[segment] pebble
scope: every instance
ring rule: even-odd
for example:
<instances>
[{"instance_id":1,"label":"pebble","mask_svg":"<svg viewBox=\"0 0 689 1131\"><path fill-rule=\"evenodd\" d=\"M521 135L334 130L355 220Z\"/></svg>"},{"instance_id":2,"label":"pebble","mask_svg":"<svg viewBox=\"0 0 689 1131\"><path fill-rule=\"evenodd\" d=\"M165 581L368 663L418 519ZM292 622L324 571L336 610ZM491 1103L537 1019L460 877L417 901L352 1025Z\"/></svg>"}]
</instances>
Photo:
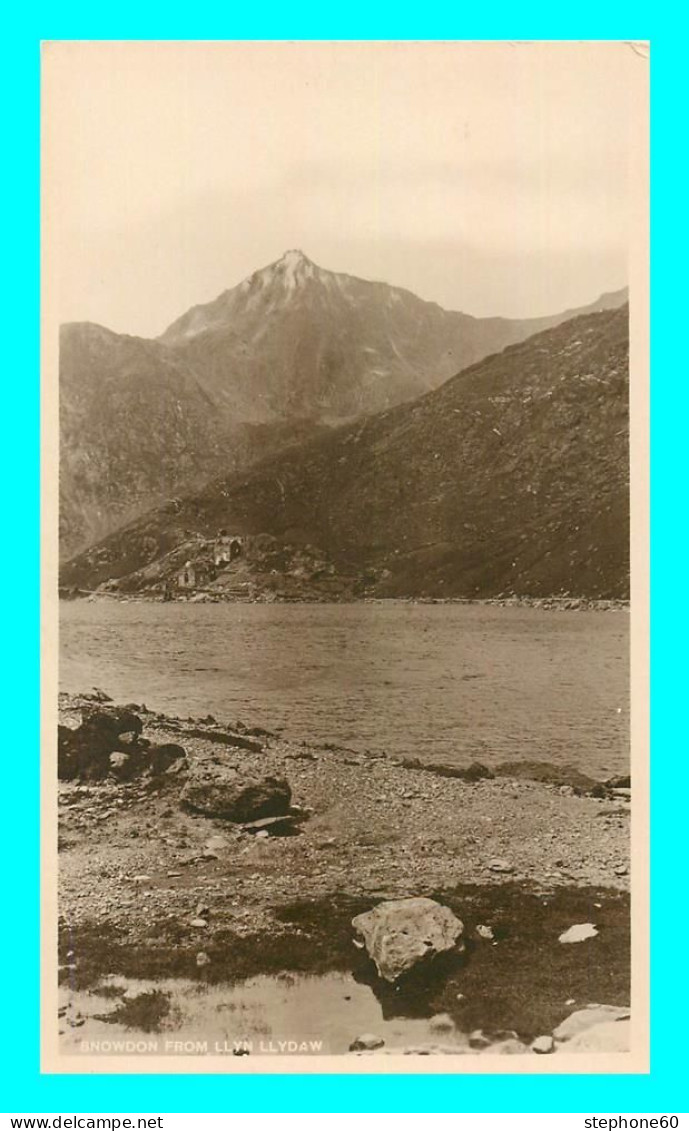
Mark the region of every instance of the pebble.
<instances>
[{"instance_id":1,"label":"pebble","mask_svg":"<svg viewBox=\"0 0 689 1131\"><path fill-rule=\"evenodd\" d=\"M385 1040L373 1034L366 1033L356 1038L349 1046L350 1051L369 1051L384 1047Z\"/></svg>"},{"instance_id":2,"label":"pebble","mask_svg":"<svg viewBox=\"0 0 689 1131\"><path fill-rule=\"evenodd\" d=\"M208 926L207 920L201 918L196 918L190 921L190 926L197 928L203 928Z\"/></svg>"},{"instance_id":3,"label":"pebble","mask_svg":"<svg viewBox=\"0 0 689 1131\"><path fill-rule=\"evenodd\" d=\"M453 1031L455 1027L454 1023L451 1017L448 1013L442 1013L432 1016L429 1022L429 1028L431 1032L438 1033L444 1033Z\"/></svg>"},{"instance_id":4,"label":"pebble","mask_svg":"<svg viewBox=\"0 0 689 1131\"><path fill-rule=\"evenodd\" d=\"M492 871L502 873L512 873L514 870L514 865L507 860L500 858L495 858L488 863L488 868Z\"/></svg>"},{"instance_id":5,"label":"pebble","mask_svg":"<svg viewBox=\"0 0 689 1131\"><path fill-rule=\"evenodd\" d=\"M543 1035L536 1038L531 1045L531 1049L534 1053L541 1054L548 1054L553 1052L555 1048L555 1043L554 1038L550 1035Z\"/></svg>"},{"instance_id":6,"label":"pebble","mask_svg":"<svg viewBox=\"0 0 689 1131\"><path fill-rule=\"evenodd\" d=\"M565 944L570 944L582 942L598 935L598 931L595 925L591 923L585 923L581 924L575 924L562 933L559 937L559 942Z\"/></svg>"}]
</instances>

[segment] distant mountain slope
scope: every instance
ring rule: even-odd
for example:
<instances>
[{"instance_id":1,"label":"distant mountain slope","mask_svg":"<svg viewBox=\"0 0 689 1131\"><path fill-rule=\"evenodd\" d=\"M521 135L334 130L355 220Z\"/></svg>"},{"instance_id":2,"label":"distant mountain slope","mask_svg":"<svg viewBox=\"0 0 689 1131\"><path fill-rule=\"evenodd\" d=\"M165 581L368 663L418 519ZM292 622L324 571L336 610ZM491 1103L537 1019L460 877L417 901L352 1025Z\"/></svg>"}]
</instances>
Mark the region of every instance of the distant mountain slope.
<instances>
[{"instance_id":1,"label":"distant mountain slope","mask_svg":"<svg viewBox=\"0 0 689 1131\"><path fill-rule=\"evenodd\" d=\"M572 594L593 597L625 597L628 593L628 307L579 317L478 362L419 400L333 430L310 442L262 461L245 475L217 479L195 495L150 514L69 563L60 574L63 585L91 588L109 578L125 578L124 587L159 587L168 578L164 555L198 537L211 537L222 527L250 535L270 534L286 546L314 546L343 573L358 572L371 594L387 595L471 596ZM145 579L135 572L147 567Z\"/></svg>"},{"instance_id":2,"label":"distant mountain slope","mask_svg":"<svg viewBox=\"0 0 689 1131\"><path fill-rule=\"evenodd\" d=\"M563 318L564 314L536 320L476 319L418 299L408 291L323 270L299 252L290 252L209 304L189 310L157 340L129 337L86 322L62 327L60 354L60 543L64 559L175 493L191 491L212 475L237 471L252 461L331 424L350 420L413 398L437 386L462 367ZM597 304L620 304L625 293L602 297Z\"/></svg>"},{"instance_id":3,"label":"distant mountain slope","mask_svg":"<svg viewBox=\"0 0 689 1131\"><path fill-rule=\"evenodd\" d=\"M170 326L160 339L193 369L211 393L242 419L268 420L303 417L335 422L369 414L422 395L471 363L570 316L573 312L536 319L476 318L423 301L407 290L322 269L296 249L207 304L193 308ZM626 299L626 291L600 298L599 303L621 305Z\"/></svg>"},{"instance_id":4,"label":"distant mountain slope","mask_svg":"<svg viewBox=\"0 0 689 1131\"><path fill-rule=\"evenodd\" d=\"M233 421L184 362L159 342L117 334L92 323L64 324L60 336L60 544L64 556L72 554L179 491L189 492L222 469L227 472L249 465L253 459L314 432L314 427L298 424L253 426Z\"/></svg>"}]
</instances>

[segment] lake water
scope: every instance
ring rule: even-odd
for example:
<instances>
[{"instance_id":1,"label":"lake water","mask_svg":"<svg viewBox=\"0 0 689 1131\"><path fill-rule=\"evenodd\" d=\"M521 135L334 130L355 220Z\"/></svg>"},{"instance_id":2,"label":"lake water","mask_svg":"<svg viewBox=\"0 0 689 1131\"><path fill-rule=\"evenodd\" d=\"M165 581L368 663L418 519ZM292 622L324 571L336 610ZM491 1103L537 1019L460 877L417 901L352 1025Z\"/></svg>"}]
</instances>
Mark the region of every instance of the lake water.
<instances>
[{"instance_id":1,"label":"lake water","mask_svg":"<svg viewBox=\"0 0 689 1131\"><path fill-rule=\"evenodd\" d=\"M183 716L212 714L220 721L240 720L282 732L289 738L461 764L476 759L490 765L505 760L532 759L571 764L596 777L627 771L629 759L629 617L627 611L553 611L473 605L430 605L399 602L341 605L304 604L284 605L153 603L105 600L60 602L60 688L73 693L101 686L115 701L145 703L149 708Z\"/></svg>"}]
</instances>

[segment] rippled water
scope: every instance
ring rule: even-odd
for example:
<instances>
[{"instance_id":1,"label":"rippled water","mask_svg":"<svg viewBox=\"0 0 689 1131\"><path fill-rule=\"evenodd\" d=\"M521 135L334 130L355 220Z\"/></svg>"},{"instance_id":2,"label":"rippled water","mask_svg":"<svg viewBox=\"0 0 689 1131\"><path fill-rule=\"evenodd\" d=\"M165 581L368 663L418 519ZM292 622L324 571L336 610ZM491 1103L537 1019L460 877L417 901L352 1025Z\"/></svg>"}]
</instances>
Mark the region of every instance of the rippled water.
<instances>
[{"instance_id":1,"label":"rippled water","mask_svg":"<svg viewBox=\"0 0 689 1131\"><path fill-rule=\"evenodd\" d=\"M558 611L473 605L417 605L405 602L341 605L275 605L120 602L105 600L61 602L60 687L71 692L100 686L118 702L145 702L149 708L186 716L211 713L224 722L240 719L305 740L457 763L478 759L486 763L525 758L569 763L597 777L628 767L629 725L628 612Z\"/></svg>"}]
</instances>

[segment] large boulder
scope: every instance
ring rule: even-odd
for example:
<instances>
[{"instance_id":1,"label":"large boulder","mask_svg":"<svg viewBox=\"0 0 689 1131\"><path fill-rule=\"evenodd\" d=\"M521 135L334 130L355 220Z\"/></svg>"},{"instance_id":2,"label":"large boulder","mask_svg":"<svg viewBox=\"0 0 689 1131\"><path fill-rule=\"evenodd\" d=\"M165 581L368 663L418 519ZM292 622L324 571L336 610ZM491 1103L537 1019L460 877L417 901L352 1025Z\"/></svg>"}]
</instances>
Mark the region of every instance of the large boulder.
<instances>
[{"instance_id":1,"label":"large boulder","mask_svg":"<svg viewBox=\"0 0 689 1131\"><path fill-rule=\"evenodd\" d=\"M146 751L147 767L154 776L165 773L175 764L184 760L186 756L185 748L179 745L171 743L156 745L150 745Z\"/></svg>"},{"instance_id":2,"label":"large boulder","mask_svg":"<svg viewBox=\"0 0 689 1131\"><path fill-rule=\"evenodd\" d=\"M58 775L61 780L86 779L98 779L106 776L111 771L110 756L114 751L129 753L138 748L143 727L141 719L134 713L124 709L100 707L84 709L81 725L76 730L63 726L58 726Z\"/></svg>"},{"instance_id":3,"label":"large boulder","mask_svg":"<svg viewBox=\"0 0 689 1131\"><path fill-rule=\"evenodd\" d=\"M227 819L237 823L245 823L268 817L282 816L288 813L291 801L291 790L287 780L273 776L253 777L244 772L228 767L213 767L212 770L198 771L187 780L181 795L181 801L186 807L209 816Z\"/></svg>"},{"instance_id":4,"label":"large boulder","mask_svg":"<svg viewBox=\"0 0 689 1131\"><path fill-rule=\"evenodd\" d=\"M138 739L143 729L143 723L139 716L126 708L112 708L101 707L93 709L85 709L82 713L82 721L80 732L93 736L94 740L106 743L118 743L124 735L130 736L134 739Z\"/></svg>"},{"instance_id":5,"label":"large boulder","mask_svg":"<svg viewBox=\"0 0 689 1131\"><path fill-rule=\"evenodd\" d=\"M416 897L383 902L368 912L356 916L352 921L353 928L362 938L367 952L374 962L381 978L392 983L421 963L425 964L444 954L463 949L461 939L464 930L463 923L446 907L429 898Z\"/></svg>"}]
</instances>

